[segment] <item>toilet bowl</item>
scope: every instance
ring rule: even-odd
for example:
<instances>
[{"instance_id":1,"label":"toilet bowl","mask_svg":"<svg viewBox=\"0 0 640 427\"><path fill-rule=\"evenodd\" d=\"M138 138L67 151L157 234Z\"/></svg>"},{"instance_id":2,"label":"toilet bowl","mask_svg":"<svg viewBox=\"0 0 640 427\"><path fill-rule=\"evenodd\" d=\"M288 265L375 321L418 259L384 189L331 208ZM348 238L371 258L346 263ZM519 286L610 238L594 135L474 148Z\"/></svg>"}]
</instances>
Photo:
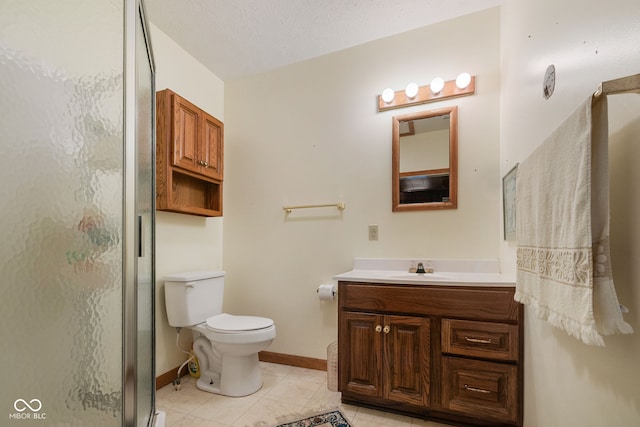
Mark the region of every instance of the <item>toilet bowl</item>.
<instances>
[{"instance_id":1,"label":"toilet bowl","mask_svg":"<svg viewBox=\"0 0 640 427\"><path fill-rule=\"evenodd\" d=\"M196 384L199 389L228 396L244 396L252 394L261 388L262 384L261 372L257 353L267 348L275 337L275 326L271 319L249 316L236 316L223 313L209 318L204 322L190 328L194 333L194 351L199 360L201 375Z\"/></svg>"},{"instance_id":2,"label":"toilet bowl","mask_svg":"<svg viewBox=\"0 0 640 427\"><path fill-rule=\"evenodd\" d=\"M236 397L249 395L259 390L263 386L258 356L258 352L267 348L275 338L276 332L273 320L264 317L232 315L222 312L222 301L224 281L224 272L195 272L173 275L165 278L165 295L168 319L171 326L188 328L193 331L194 339L193 349L198 359L201 373L196 385L199 389L213 393Z\"/></svg>"}]
</instances>

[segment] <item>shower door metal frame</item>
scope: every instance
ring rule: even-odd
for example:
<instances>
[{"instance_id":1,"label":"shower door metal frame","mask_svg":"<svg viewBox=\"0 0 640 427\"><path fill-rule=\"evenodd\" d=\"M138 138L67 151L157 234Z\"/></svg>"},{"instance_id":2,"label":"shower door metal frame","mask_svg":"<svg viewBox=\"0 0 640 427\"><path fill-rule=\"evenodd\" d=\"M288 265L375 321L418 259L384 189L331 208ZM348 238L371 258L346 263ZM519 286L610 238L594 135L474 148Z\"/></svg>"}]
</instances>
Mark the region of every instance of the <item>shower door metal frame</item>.
<instances>
[{"instance_id":1,"label":"shower door metal frame","mask_svg":"<svg viewBox=\"0 0 640 427\"><path fill-rule=\"evenodd\" d=\"M139 20L142 25L151 74L151 115L155 119L155 65L151 46L148 21L142 0L124 0L124 159L125 171L123 181L124 194L123 221L124 234L123 257L123 367L122 378L123 396L122 426L136 426L138 409L137 398L138 373L137 368L138 312L137 289L137 259L139 255L141 240L141 228L138 222L136 184L137 169L136 152L136 105L137 99L136 26ZM152 247L151 286L151 320L152 324L151 341L152 350L155 346L155 249L155 233L152 233L151 242ZM149 362L152 366L152 380L151 412L149 416L149 425L154 425L155 407L155 351L151 350L154 356ZM155 120L151 119L151 136L153 145L151 163L155 168ZM155 219L155 173L152 179L151 216Z\"/></svg>"}]
</instances>

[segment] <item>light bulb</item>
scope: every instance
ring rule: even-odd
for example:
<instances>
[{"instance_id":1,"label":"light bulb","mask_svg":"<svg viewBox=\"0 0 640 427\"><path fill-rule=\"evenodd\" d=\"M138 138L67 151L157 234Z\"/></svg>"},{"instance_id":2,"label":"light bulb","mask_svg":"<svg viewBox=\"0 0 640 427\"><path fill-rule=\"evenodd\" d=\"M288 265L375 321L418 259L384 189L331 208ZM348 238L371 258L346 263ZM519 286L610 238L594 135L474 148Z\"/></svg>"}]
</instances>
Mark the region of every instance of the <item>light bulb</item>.
<instances>
[{"instance_id":1,"label":"light bulb","mask_svg":"<svg viewBox=\"0 0 640 427\"><path fill-rule=\"evenodd\" d=\"M438 77L437 77L432 80L430 84L430 88L433 94L437 94L443 90L444 86L444 82L442 78Z\"/></svg>"},{"instance_id":2,"label":"light bulb","mask_svg":"<svg viewBox=\"0 0 640 427\"><path fill-rule=\"evenodd\" d=\"M389 103L394 99L395 95L394 91L390 88L386 88L382 93L381 98L382 96L382 100L386 103Z\"/></svg>"},{"instance_id":3,"label":"light bulb","mask_svg":"<svg viewBox=\"0 0 640 427\"><path fill-rule=\"evenodd\" d=\"M456 85L459 89L463 89L469 86L469 85L471 81L471 77L469 73L464 72L460 74L459 74L457 78L456 79Z\"/></svg>"},{"instance_id":4,"label":"light bulb","mask_svg":"<svg viewBox=\"0 0 640 427\"><path fill-rule=\"evenodd\" d=\"M405 93L407 97L407 98L412 99L418 94L419 89L417 84L412 82L407 85L405 89Z\"/></svg>"}]
</instances>

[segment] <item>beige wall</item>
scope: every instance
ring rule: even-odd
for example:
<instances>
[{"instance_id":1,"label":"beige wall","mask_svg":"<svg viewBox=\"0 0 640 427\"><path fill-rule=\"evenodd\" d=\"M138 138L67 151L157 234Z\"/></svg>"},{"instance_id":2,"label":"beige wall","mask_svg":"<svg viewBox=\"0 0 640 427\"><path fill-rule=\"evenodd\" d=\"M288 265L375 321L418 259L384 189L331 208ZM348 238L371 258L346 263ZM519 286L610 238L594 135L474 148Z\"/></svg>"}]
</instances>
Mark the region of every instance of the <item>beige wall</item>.
<instances>
[{"instance_id":1,"label":"beige wall","mask_svg":"<svg viewBox=\"0 0 640 427\"><path fill-rule=\"evenodd\" d=\"M640 188L636 185L640 180L640 95L618 95L609 97L610 119L611 230L613 272L619 298L632 312L624 317L636 331L634 335L607 337L605 349L590 347L537 319L529 309L526 313L525 344L525 427L554 426L635 426L640 424L640 365L637 358L640 353L640 287L640 226ZM612 0L608 2L572 0L561 1L547 0L526 1L504 0L501 10L501 174L505 174L514 164L524 159L567 116L597 88L599 82L640 72L640 29L639 25L640 3L636 0ZM556 64L557 76L555 93L548 101L542 98L542 78L548 64ZM515 270L515 246L502 244L503 269Z\"/></svg>"},{"instance_id":2,"label":"beige wall","mask_svg":"<svg viewBox=\"0 0 640 427\"><path fill-rule=\"evenodd\" d=\"M222 269L222 218L208 218L165 212L157 212L156 227L156 373L160 375L178 366L185 360L185 356L176 349L176 330L168 325L164 301L164 286L161 279L168 274L191 270ZM151 25L151 35L156 67L156 90L171 89L219 119L224 121L223 101L224 95L224 83L187 53L155 26ZM190 340L190 333L186 333L182 341L186 348Z\"/></svg>"},{"instance_id":3,"label":"beige wall","mask_svg":"<svg viewBox=\"0 0 640 427\"><path fill-rule=\"evenodd\" d=\"M336 303L318 301L316 289L319 284L330 282L333 275L350 270L353 257L384 257L498 259L500 219L499 120L499 10L493 9L388 38L251 77L225 82L225 178L224 267L227 272L225 306L228 312L266 316L274 319L278 333L270 351L325 359L327 345L337 338ZM391 213L391 116L445 107L459 105L459 206L458 210ZM477 95L378 114L376 97L388 85L397 91L413 80L423 86L439 75L449 81L465 70L477 76ZM327 203L344 201L347 209L340 215L336 209L307 210L285 215L282 205ZM379 224L379 241L367 241L369 224Z\"/></svg>"}]
</instances>

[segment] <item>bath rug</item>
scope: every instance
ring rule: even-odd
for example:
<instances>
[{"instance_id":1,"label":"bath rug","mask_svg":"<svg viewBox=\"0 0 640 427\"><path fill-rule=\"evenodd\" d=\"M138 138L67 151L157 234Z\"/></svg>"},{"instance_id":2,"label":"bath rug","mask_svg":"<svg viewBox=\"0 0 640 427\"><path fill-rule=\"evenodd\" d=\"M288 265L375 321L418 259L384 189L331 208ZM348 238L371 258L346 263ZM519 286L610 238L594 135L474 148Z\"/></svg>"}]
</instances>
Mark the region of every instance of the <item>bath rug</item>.
<instances>
[{"instance_id":1,"label":"bath rug","mask_svg":"<svg viewBox=\"0 0 640 427\"><path fill-rule=\"evenodd\" d=\"M312 415L308 415L300 417L292 421L285 422L274 427L351 427L351 425L339 409L333 409L318 412Z\"/></svg>"}]
</instances>

